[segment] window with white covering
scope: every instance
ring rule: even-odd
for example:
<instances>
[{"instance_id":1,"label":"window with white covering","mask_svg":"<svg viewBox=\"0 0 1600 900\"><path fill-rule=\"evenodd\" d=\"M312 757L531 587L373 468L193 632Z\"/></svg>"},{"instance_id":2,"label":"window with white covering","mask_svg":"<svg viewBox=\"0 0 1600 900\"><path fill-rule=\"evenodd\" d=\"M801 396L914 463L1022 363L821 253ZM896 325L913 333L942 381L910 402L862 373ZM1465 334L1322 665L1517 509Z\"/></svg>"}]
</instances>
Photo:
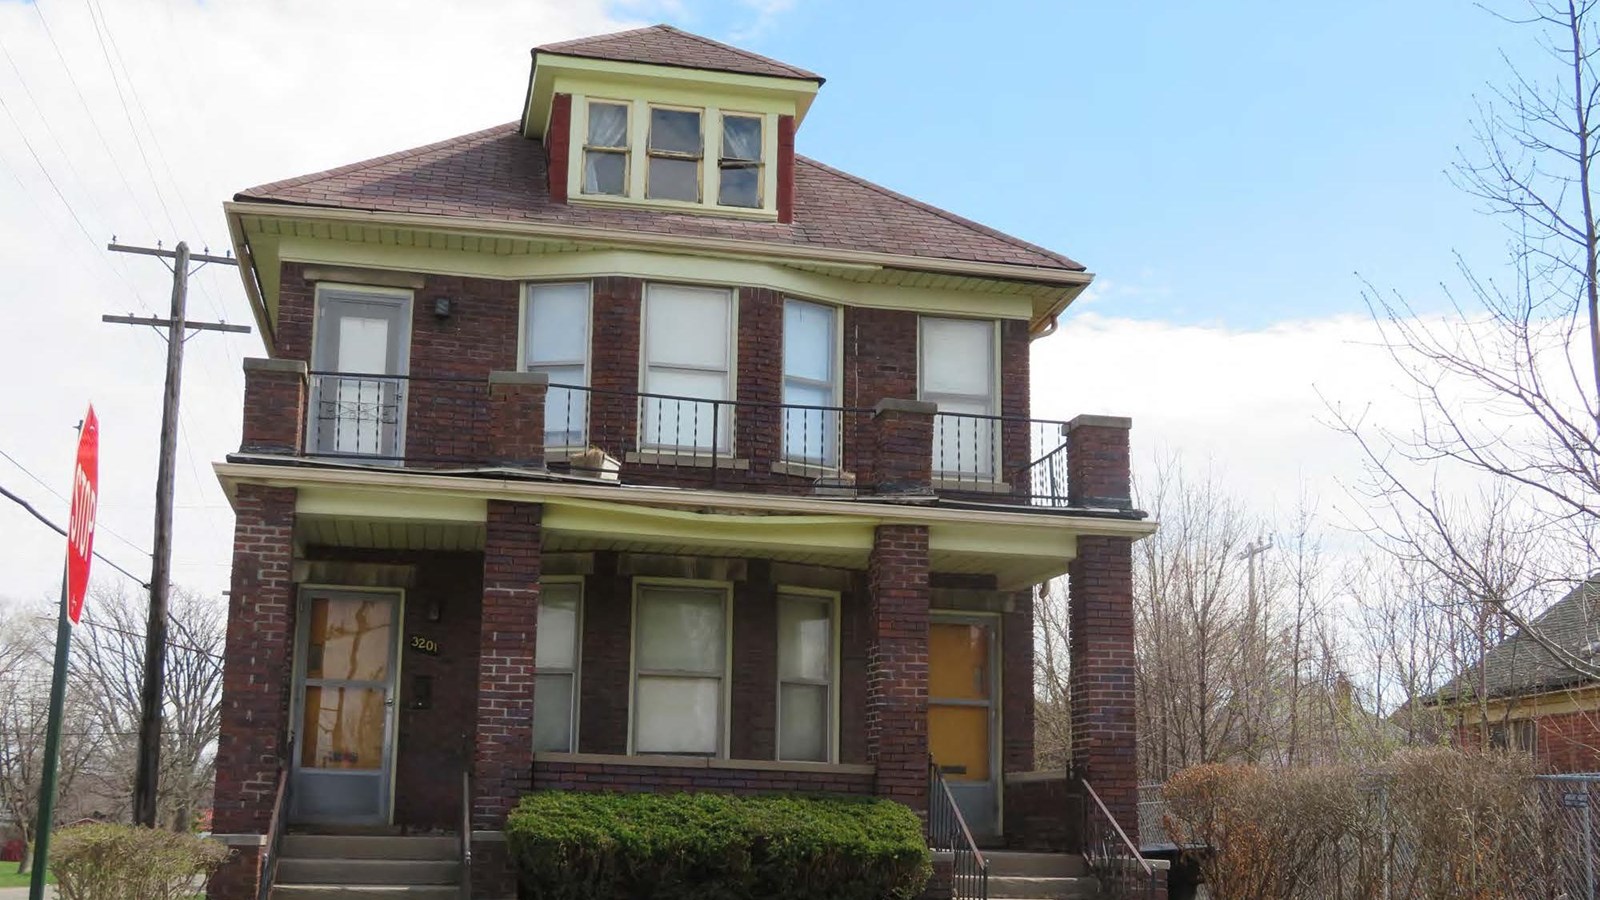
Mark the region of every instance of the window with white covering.
<instances>
[{"instance_id":1,"label":"window with white covering","mask_svg":"<svg viewBox=\"0 0 1600 900\"><path fill-rule=\"evenodd\" d=\"M634 676L632 714L632 751L636 754L678 754L716 756L723 751L724 718L730 601L728 586L691 583L640 582L636 584L634 618Z\"/></svg>"},{"instance_id":2,"label":"window with white covering","mask_svg":"<svg viewBox=\"0 0 1600 900\"><path fill-rule=\"evenodd\" d=\"M834 307L803 300L787 299L784 308L783 357L783 456L785 461L832 468L838 465L838 410L837 311Z\"/></svg>"},{"instance_id":3,"label":"window with white covering","mask_svg":"<svg viewBox=\"0 0 1600 900\"><path fill-rule=\"evenodd\" d=\"M582 584L577 581L554 581L541 584L536 630L533 736L535 751L556 752L575 752L576 746L578 672L580 653Z\"/></svg>"},{"instance_id":4,"label":"window with white covering","mask_svg":"<svg viewBox=\"0 0 1600 900\"><path fill-rule=\"evenodd\" d=\"M935 417L933 440L933 468L936 475L967 480L994 479L998 432L991 416L997 415L996 323L989 320L924 317L920 319L918 372L920 400L934 403L941 414Z\"/></svg>"},{"instance_id":5,"label":"window with white covering","mask_svg":"<svg viewBox=\"0 0 1600 900\"><path fill-rule=\"evenodd\" d=\"M550 385L545 404L545 443L547 448L580 448L586 445L588 401L587 391L570 389L561 386L587 387L589 375L591 303L589 282L527 285L524 324L524 370L547 374Z\"/></svg>"},{"instance_id":6,"label":"window with white covering","mask_svg":"<svg viewBox=\"0 0 1600 900\"><path fill-rule=\"evenodd\" d=\"M732 400L734 306L732 290L652 283L645 287L642 392L650 396L641 397L640 444L649 449L685 452L727 452L731 445L733 406L725 401Z\"/></svg>"},{"instance_id":7,"label":"window with white covering","mask_svg":"<svg viewBox=\"0 0 1600 900\"><path fill-rule=\"evenodd\" d=\"M834 597L780 589L778 600L778 720L778 760L829 762L833 754L835 658L834 649Z\"/></svg>"},{"instance_id":8,"label":"window with white covering","mask_svg":"<svg viewBox=\"0 0 1600 900\"><path fill-rule=\"evenodd\" d=\"M583 193L620 196L628 194L629 122L629 104L613 102L592 101L587 104L587 127L583 151L584 164L582 186Z\"/></svg>"},{"instance_id":9,"label":"window with white covering","mask_svg":"<svg viewBox=\"0 0 1600 900\"><path fill-rule=\"evenodd\" d=\"M722 116L722 142L719 167L718 205L759 208L762 204L763 117L728 113Z\"/></svg>"}]
</instances>

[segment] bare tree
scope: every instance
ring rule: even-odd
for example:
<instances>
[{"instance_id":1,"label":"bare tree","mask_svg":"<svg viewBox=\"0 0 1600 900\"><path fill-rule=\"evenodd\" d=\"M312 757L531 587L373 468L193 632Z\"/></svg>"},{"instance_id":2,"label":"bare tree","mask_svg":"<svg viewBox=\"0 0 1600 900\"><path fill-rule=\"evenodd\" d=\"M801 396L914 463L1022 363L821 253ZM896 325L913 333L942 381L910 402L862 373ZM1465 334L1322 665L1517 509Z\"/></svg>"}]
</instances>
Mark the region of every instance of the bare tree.
<instances>
[{"instance_id":1,"label":"bare tree","mask_svg":"<svg viewBox=\"0 0 1600 900\"><path fill-rule=\"evenodd\" d=\"M1525 0L1522 14L1500 16L1508 24L1532 30L1549 61L1534 71L1510 64L1505 86L1491 89L1474 124L1477 148L1464 153L1454 171L1456 183L1509 224L1511 264L1503 277L1484 276L1480 265L1458 260L1462 289L1446 289L1451 308L1445 315L1421 315L1405 298L1368 288L1364 293L1416 416L1412 426L1391 429L1372 423L1364 410L1331 405L1337 427L1354 437L1365 454L1369 478L1356 490L1369 504L1361 524L1406 565L1421 565L1458 595L1534 638L1562 664L1587 678L1600 678L1600 667L1531 629L1527 612L1584 577L1596 562L1596 529L1600 519L1600 234L1594 201L1600 85L1593 62L1600 47L1595 0Z\"/></svg>"},{"instance_id":2,"label":"bare tree","mask_svg":"<svg viewBox=\"0 0 1600 900\"><path fill-rule=\"evenodd\" d=\"M196 814L209 798L214 774L214 752L220 724L221 654L225 637L225 609L218 600L177 588L171 597L170 649L166 671L158 806L162 820L175 830L192 829ZM104 789L122 805L130 804L144 654L144 599L119 586L97 590L91 600L95 612L94 627L85 630L75 646L72 665L74 679L92 699L92 713L112 738L101 748Z\"/></svg>"}]
</instances>

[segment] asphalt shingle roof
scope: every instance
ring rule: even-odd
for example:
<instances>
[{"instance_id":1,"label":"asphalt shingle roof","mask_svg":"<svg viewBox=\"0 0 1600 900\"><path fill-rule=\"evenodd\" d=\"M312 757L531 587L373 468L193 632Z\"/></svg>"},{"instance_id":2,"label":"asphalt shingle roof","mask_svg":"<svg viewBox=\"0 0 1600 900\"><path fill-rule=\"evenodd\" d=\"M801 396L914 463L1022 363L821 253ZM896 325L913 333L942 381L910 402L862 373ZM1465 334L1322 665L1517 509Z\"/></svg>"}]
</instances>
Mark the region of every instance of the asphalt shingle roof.
<instances>
[{"instance_id":1,"label":"asphalt shingle roof","mask_svg":"<svg viewBox=\"0 0 1600 900\"><path fill-rule=\"evenodd\" d=\"M787 224L692 213L552 201L548 191L544 154L540 142L522 137L515 122L334 169L253 187L237 194L235 199L355 210L462 217L509 222L564 224L629 231L725 238L791 246L870 251L903 256L1003 264L1042 269L1084 271L1076 261L804 157L796 157L794 222Z\"/></svg>"},{"instance_id":2,"label":"asphalt shingle roof","mask_svg":"<svg viewBox=\"0 0 1600 900\"><path fill-rule=\"evenodd\" d=\"M663 24L644 28L542 45L535 48L535 52L618 61L816 81L820 84L824 79L815 73Z\"/></svg>"},{"instance_id":3,"label":"asphalt shingle roof","mask_svg":"<svg viewBox=\"0 0 1600 900\"><path fill-rule=\"evenodd\" d=\"M1482 687L1485 698L1513 697L1551 691L1582 684L1588 680L1565 665L1527 633L1520 632L1491 648L1485 655L1481 679L1479 665L1465 670L1439 691L1435 698L1437 702L1450 703L1460 698L1477 698ZM1591 577L1535 618L1530 625L1557 646L1585 660L1600 664L1600 577Z\"/></svg>"}]
</instances>

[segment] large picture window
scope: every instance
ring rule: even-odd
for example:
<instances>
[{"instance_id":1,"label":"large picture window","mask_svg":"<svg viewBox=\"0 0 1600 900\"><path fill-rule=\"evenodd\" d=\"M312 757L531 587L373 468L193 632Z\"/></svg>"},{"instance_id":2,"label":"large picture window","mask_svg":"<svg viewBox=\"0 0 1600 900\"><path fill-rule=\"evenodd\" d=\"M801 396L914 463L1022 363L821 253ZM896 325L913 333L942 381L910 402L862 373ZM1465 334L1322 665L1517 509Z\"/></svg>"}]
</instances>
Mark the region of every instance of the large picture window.
<instances>
[{"instance_id":1,"label":"large picture window","mask_svg":"<svg viewBox=\"0 0 1600 900\"><path fill-rule=\"evenodd\" d=\"M731 290L650 283L646 288L643 346L644 357L643 392L652 396L641 397L641 445L650 449L690 452L727 452L731 444L733 409L727 402L732 397L732 333L734 318Z\"/></svg>"},{"instance_id":2,"label":"large picture window","mask_svg":"<svg viewBox=\"0 0 1600 900\"><path fill-rule=\"evenodd\" d=\"M831 468L838 465L837 357L837 315L834 307L796 299L785 300L783 343L783 454L786 461Z\"/></svg>"},{"instance_id":3,"label":"large picture window","mask_svg":"<svg viewBox=\"0 0 1600 900\"><path fill-rule=\"evenodd\" d=\"M536 628L534 707L533 733L535 751L556 752L575 752L576 746L578 672L580 655L582 586L576 581L545 582L541 586Z\"/></svg>"},{"instance_id":4,"label":"large picture window","mask_svg":"<svg viewBox=\"0 0 1600 900\"><path fill-rule=\"evenodd\" d=\"M724 729L723 715L727 658L729 594L727 587L684 584L640 583L636 588L634 619L633 752L637 754L687 754L713 756L721 754Z\"/></svg>"},{"instance_id":5,"label":"large picture window","mask_svg":"<svg viewBox=\"0 0 1600 900\"><path fill-rule=\"evenodd\" d=\"M994 321L927 317L920 319L918 374L920 399L934 403L940 413L934 420L933 459L935 474L957 479L992 479L995 474L997 432L990 417L996 415L996 326Z\"/></svg>"},{"instance_id":6,"label":"large picture window","mask_svg":"<svg viewBox=\"0 0 1600 900\"><path fill-rule=\"evenodd\" d=\"M545 404L545 443L547 448L580 448L586 445L588 401L587 391L569 389L587 387L589 374L590 336L590 283L581 282L560 284L531 284L527 286L524 341L524 367L526 371L546 373L550 384Z\"/></svg>"},{"instance_id":7,"label":"large picture window","mask_svg":"<svg viewBox=\"0 0 1600 900\"><path fill-rule=\"evenodd\" d=\"M788 761L830 761L834 741L834 598L782 590L778 602L778 708L779 712L778 759Z\"/></svg>"}]
</instances>

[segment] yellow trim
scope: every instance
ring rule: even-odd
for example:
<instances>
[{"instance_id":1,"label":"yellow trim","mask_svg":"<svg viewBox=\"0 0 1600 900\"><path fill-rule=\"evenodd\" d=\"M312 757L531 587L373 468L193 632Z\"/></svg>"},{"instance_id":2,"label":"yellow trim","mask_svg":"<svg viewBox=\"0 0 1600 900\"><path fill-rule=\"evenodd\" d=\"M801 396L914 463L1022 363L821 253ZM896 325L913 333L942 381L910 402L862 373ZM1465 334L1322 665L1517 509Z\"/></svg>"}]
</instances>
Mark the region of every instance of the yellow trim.
<instances>
[{"instance_id":1,"label":"yellow trim","mask_svg":"<svg viewBox=\"0 0 1600 900\"><path fill-rule=\"evenodd\" d=\"M673 578L650 576L632 576L630 587L630 642L627 752L629 756L635 755L635 712L638 676L637 656L639 587L643 585L656 585L672 587L715 588L723 590L724 632L724 668L719 676L722 708L718 739L719 747L713 758L728 759L730 755L732 721L731 706L733 672L733 619L734 583L730 581ZM701 758L696 754L690 758Z\"/></svg>"},{"instance_id":2,"label":"yellow trim","mask_svg":"<svg viewBox=\"0 0 1600 900\"><path fill-rule=\"evenodd\" d=\"M479 525L486 521L487 500L439 494L423 494L354 490L333 486L311 486L297 490L296 515L354 517Z\"/></svg>"},{"instance_id":3,"label":"yellow trim","mask_svg":"<svg viewBox=\"0 0 1600 900\"><path fill-rule=\"evenodd\" d=\"M836 516L785 516L756 519L750 516L694 513L673 509L656 509L627 504L592 502L579 504L548 503L542 520L544 528L572 535L611 539L626 534L630 539L653 540L715 551L740 550L751 553L769 552L804 545L816 552L863 558L872 548L875 523L871 519Z\"/></svg>"},{"instance_id":4,"label":"yellow trim","mask_svg":"<svg viewBox=\"0 0 1600 900\"><path fill-rule=\"evenodd\" d=\"M1034 313L1035 299L1025 294L992 294L949 288L872 284L796 269L774 262L733 259L718 259L682 254L617 249L526 255L503 255L290 237L278 240L280 260L313 265L337 265L511 280L576 280L618 276L719 287L764 287L795 297L845 306L908 310L932 316L1028 320Z\"/></svg>"},{"instance_id":5,"label":"yellow trim","mask_svg":"<svg viewBox=\"0 0 1600 900\"><path fill-rule=\"evenodd\" d=\"M1459 714L1463 725L1474 725L1484 721L1486 710L1488 722L1516 721L1538 716L1591 712L1600 712L1600 685L1512 698L1498 698L1481 705L1477 701L1465 700L1459 704L1443 705L1443 709L1452 709Z\"/></svg>"}]
</instances>

